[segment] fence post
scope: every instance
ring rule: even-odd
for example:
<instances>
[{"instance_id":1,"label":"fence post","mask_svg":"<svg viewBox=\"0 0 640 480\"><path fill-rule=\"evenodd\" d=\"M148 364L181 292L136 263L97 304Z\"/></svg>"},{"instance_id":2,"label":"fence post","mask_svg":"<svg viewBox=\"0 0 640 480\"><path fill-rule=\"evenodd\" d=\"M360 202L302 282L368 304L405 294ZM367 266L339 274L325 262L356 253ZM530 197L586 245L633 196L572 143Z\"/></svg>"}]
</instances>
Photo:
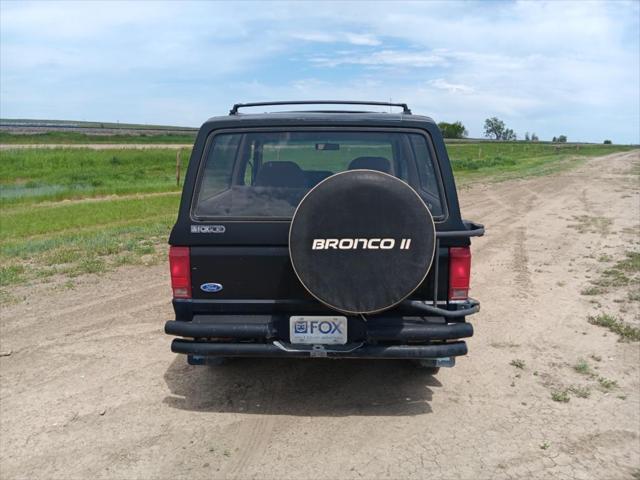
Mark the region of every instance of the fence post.
<instances>
[{"instance_id":1,"label":"fence post","mask_svg":"<svg viewBox=\"0 0 640 480\"><path fill-rule=\"evenodd\" d=\"M181 160L181 149L177 149L176 162L176 184L179 188L180 184L180 180Z\"/></svg>"}]
</instances>

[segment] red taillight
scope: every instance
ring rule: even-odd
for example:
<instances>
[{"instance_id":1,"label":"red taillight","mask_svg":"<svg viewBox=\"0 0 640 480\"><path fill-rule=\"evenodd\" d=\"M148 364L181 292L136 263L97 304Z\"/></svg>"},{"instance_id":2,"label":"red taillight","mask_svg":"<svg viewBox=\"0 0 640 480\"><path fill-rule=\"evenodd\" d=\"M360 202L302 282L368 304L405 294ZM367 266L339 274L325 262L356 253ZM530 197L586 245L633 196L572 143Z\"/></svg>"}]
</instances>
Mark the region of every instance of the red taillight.
<instances>
[{"instance_id":1,"label":"red taillight","mask_svg":"<svg viewBox=\"0 0 640 480\"><path fill-rule=\"evenodd\" d=\"M173 295L174 298L191 298L190 254L190 250L189 247L170 246L169 257Z\"/></svg>"},{"instance_id":2,"label":"red taillight","mask_svg":"<svg viewBox=\"0 0 640 480\"><path fill-rule=\"evenodd\" d=\"M467 300L470 283L471 253L469 247L453 247L449 249L449 260L450 264L449 273L449 300Z\"/></svg>"}]
</instances>

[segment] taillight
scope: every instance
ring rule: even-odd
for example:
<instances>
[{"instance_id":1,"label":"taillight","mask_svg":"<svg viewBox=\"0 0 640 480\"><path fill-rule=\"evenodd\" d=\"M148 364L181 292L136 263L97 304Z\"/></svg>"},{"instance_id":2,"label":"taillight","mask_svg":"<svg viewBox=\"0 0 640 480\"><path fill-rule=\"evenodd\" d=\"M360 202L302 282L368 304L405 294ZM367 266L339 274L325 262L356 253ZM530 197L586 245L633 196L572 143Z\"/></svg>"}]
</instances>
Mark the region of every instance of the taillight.
<instances>
[{"instance_id":1,"label":"taillight","mask_svg":"<svg viewBox=\"0 0 640 480\"><path fill-rule=\"evenodd\" d=\"M170 246L169 254L169 258L173 296L175 298L191 298L190 256L190 251L189 247Z\"/></svg>"},{"instance_id":2,"label":"taillight","mask_svg":"<svg viewBox=\"0 0 640 480\"><path fill-rule=\"evenodd\" d=\"M449 300L467 300L470 283L471 253L469 247L451 247L449 250Z\"/></svg>"}]
</instances>

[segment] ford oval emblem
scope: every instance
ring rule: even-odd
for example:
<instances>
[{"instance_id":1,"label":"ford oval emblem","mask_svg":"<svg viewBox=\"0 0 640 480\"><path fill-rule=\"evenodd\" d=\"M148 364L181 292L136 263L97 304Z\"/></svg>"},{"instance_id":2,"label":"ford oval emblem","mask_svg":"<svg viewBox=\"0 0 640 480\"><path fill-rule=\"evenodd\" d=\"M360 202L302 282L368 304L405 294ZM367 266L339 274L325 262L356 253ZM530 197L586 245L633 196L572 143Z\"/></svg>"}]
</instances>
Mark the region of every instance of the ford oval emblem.
<instances>
[{"instance_id":1,"label":"ford oval emblem","mask_svg":"<svg viewBox=\"0 0 640 480\"><path fill-rule=\"evenodd\" d=\"M202 291L210 293L215 293L220 291L224 288L221 284L217 283L205 283L200 286L200 287Z\"/></svg>"}]
</instances>

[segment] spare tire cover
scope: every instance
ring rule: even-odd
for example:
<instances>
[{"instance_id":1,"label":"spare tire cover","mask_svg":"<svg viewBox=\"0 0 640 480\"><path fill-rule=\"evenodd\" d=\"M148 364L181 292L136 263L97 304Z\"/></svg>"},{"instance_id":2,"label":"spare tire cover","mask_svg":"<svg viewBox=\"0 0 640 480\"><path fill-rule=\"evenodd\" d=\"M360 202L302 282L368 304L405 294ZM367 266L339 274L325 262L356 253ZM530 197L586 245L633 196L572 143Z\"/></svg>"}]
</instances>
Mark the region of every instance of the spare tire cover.
<instances>
[{"instance_id":1,"label":"spare tire cover","mask_svg":"<svg viewBox=\"0 0 640 480\"><path fill-rule=\"evenodd\" d=\"M424 280L431 266L435 248L435 227L430 211L418 194L402 180L382 172L370 170L352 170L336 174L324 180L310 190L299 204L292 220L289 235L289 251L294 270L300 281L310 294L329 307L342 312L354 314L374 313L390 308L408 297Z\"/></svg>"}]
</instances>

